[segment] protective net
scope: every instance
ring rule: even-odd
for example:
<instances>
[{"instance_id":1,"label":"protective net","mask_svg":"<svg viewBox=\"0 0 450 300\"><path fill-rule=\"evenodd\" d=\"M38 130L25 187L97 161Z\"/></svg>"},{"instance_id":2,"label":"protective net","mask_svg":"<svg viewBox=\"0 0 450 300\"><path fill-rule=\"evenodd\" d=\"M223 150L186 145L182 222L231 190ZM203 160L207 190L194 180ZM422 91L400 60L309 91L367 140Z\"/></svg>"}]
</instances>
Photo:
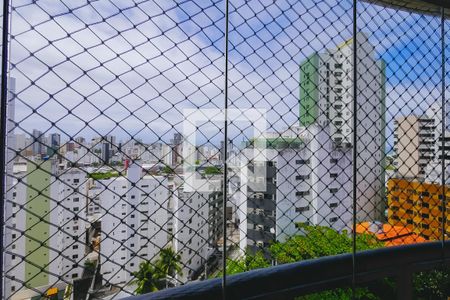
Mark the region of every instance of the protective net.
<instances>
[{"instance_id":1,"label":"protective net","mask_svg":"<svg viewBox=\"0 0 450 300\"><path fill-rule=\"evenodd\" d=\"M446 96L448 23L442 8L415 1L299 1L290 0L116 1L48 1L14 0L9 2L8 56L2 59L8 67L7 92L3 100L4 173L3 190L3 299L115 299L170 288L198 280L218 278L250 270L331 255L446 239L450 146ZM352 290L338 289L316 297L387 297L392 287L387 280L382 284ZM416 295L429 295L431 279L443 279L436 296L448 293L448 269L414 275L414 280L425 285L416 289Z\"/></svg>"}]
</instances>

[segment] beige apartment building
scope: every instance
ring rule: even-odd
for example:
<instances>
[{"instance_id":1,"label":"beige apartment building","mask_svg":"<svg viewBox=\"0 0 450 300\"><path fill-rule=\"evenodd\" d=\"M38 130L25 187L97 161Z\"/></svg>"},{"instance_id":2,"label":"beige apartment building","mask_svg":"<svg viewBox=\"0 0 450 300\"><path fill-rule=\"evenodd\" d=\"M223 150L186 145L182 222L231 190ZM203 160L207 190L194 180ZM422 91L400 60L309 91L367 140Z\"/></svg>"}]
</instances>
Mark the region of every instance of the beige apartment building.
<instances>
[{"instance_id":1,"label":"beige apartment building","mask_svg":"<svg viewBox=\"0 0 450 300\"><path fill-rule=\"evenodd\" d=\"M396 157L395 163L398 177L414 179L424 179L425 175L425 170L427 166L435 157L436 134L435 129L436 129L435 118L426 115L422 116L410 115L397 118L394 122L395 129L394 138Z\"/></svg>"}]
</instances>

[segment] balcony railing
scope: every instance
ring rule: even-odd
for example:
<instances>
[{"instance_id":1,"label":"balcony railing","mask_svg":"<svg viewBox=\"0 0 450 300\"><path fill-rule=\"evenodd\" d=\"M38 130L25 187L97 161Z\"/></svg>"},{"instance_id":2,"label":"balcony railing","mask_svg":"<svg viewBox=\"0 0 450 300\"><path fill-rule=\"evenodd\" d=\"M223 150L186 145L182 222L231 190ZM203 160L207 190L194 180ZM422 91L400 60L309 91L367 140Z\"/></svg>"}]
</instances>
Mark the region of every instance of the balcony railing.
<instances>
[{"instance_id":1,"label":"balcony railing","mask_svg":"<svg viewBox=\"0 0 450 300\"><path fill-rule=\"evenodd\" d=\"M392 277L391 283L395 286L392 290L394 296L398 299L413 299L413 273L437 269L441 269L450 266L449 242L437 242L386 248L358 252L355 256L348 254L321 258L266 268L229 276L225 292L230 299L292 299L297 297L338 288L348 288L352 286L365 287L378 280L385 280ZM220 299L222 295L222 285L219 279L192 283L188 285L136 297L126 298L130 300L183 299ZM354 270L354 258L357 262L357 268Z\"/></svg>"}]
</instances>

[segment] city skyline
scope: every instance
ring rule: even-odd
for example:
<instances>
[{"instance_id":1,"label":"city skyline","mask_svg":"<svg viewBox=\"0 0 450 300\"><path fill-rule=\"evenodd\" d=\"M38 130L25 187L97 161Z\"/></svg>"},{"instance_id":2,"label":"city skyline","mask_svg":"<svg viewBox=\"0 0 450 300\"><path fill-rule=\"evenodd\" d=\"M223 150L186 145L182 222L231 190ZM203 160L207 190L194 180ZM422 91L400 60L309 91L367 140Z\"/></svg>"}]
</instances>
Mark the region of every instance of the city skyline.
<instances>
[{"instance_id":1,"label":"city skyline","mask_svg":"<svg viewBox=\"0 0 450 300\"><path fill-rule=\"evenodd\" d=\"M157 61L159 51L154 48L149 49L156 55L146 54L153 58L149 63L153 70L164 74L154 80L161 80L161 84L146 85L148 91L144 93L138 90L130 94L131 90L147 76L153 76L142 71L142 52L146 44L137 41L124 48L118 35L110 33L104 28L91 27L86 29L80 27L81 20L88 22L89 18L98 18L101 13L105 19L116 9L112 4L96 4L92 7L81 6L68 9L64 3L54 4L52 10L72 11L74 18L63 15L45 23L57 33L64 29L72 33L69 39L55 34L55 47L42 49L37 56L42 62L49 61L48 55L55 53L67 53L76 65L57 61L66 68L45 73L39 61L17 63L26 53L26 49L38 49L43 40L38 29L25 31L36 39L21 39L19 35L32 25L40 24L39 14L29 16L28 12L40 6L46 8L49 4L46 0L14 12L12 30L18 37L18 41L13 41L11 76L17 78L17 122L30 133L34 128L46 132L55 125L71 136L79 134L89 138L97 131L104 135L114 131L120 140L130 137L122 128L134 135L146 137L151 141L165 135L169 126L180 126L179 118L182 108L201 107L223 108L223 96L221 92L224 82L222 77L208 69L191 67L166 68L167 59ZM230 89L229 103L237 107L252 107L254 102L258 102L259 108L267 108L277 131L286 124L294 125L298 109L297 96L298 62L302 61L320 47L338 45L352 35L343 18L332 24L336 34L320 32L320 36L311 37L307 34L297 37L296 45L311 44L306 50L291 46L253 73L248 68L258 62L251 55L240 63L238 53L245 53L245 49L235 48L229 58L237 63L230 71L230 76L239 78L248 73L245 81L239 81L234 89ZM433 31L428 35L404 36L388 41L376 30L368 33L378 56L387 62L387 102L392 117L400 113L407 115L419 108L419 114L441 94L435 84L425 85L424 73L438 78L438 70L426 61L433 59L433 49L438 49L437 36ZM186 60L186 53L197 53L200 48L208 49L206 55L216 69L222 61L223 53L217 49L222 34L217 29L210 33L214 43L200 35L194 35L199 44L181 45L173 51L180 56L180 64ZM140 29L160 45L162 51L169 47L170 39L159 39L156 33L157 25L152 22L138 22L138 27L133 28L127 16L119 15L110 26L118 25L131 36L141 36ZM110 95L96 87L96 75L86 61L106 64L112 75L123 76L124 83L118 80L111 81L99 75L98 82L107 84ZM360 27L371 28L374 21L369 16L388 14L384 9L361 6ZM400 28L413 21L434 26L433 18L420 18L407 13L401 13ZM261 57L283 43L286 36L274 36L274 42L259 50ZM185 74L204 73L201 79L212 78L214 82L196 85ZM79 92L61 86L62 90L56 88L63 81L70 82L83 71L88 72L72 84L79 88ZM395 59L400 54L416 67L414 72L404 72L401 63ZM112 56L100 57L100 49L105 42L107 53L112 53L112 47L117 46L116 51L123 54L124 58ZM188 94L195 93L190 97L180 97L170 85L170 81L184 83L176 85ZM285 30L302 27L307 20L294 20L292 24L281 22ZM348 1L341 4L340 11L327 13L331 16L338 14L346 16L351 6ZM166 118L163 123L158 118L158 114L152 104L158 100L158 109L165 111ZM242 94L237 91L246 90L244 85L249 84L254 87L253 91ZM87 53L82 53L79 44L86 44L91 50ZM165 8L174 11L174 18L179 18L178 8L169 6ZM220 9L210 16L222 20ZM282 69L278 69L276 61L286 60ZM130 7L129 12L138 14L140 8ZM242 35L249 29L236 25ZM248 8L258 7L257 2L245 4ZM206 18L205 13L195 17L201 22ZM270 25L271 19L266 16L261 22ZM282 85L269 86L281 79L285 80ZM178 28L175 34L182 35L185 27ZM321 21L328 23L327 15L320 15ZM151 128L142 122L143 118L150 120ZM189 26L192 21L180 22L180 26ZM121 120L121 128L117 127L113 120ZM237 39L239 35L231 33L230 39ZM82 129L88 120L91 128ZM37 114L29 116L33 108L37 110ZM171 22L169 17L160 17L164 21ZM412 49L412 45L419 45L420 49ZM47 74L36 82L37 76ZM268 88L274 88L273 92L267 94ZM283 119L277 118L278 113L283 114ZM63 106L68 108L51 112ZM259 82L265 77L265 85ZM68 50L73 44L78 47ZM282 7L288 4L282 1ZM147 2L144 6L153 6ZM304 5L299 5L300 12ZM271 69L277 71L273 75Z\"/></svg>"}]
</instances>

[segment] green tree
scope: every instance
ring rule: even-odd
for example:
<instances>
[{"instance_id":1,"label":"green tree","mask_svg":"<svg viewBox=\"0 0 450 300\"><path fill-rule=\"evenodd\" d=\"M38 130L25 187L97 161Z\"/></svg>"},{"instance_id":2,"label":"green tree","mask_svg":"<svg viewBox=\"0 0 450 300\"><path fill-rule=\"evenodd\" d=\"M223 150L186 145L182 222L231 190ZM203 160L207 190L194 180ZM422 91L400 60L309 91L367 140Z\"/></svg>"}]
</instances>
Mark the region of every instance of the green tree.
<instances>
[{"instance_id":1,"label":"green tree","mask_svg":"<svg viewBox=\"0 0 450 300\"><path fill-rule=\"evenodd\" d=\"M277 242L272 244L269 248L270 258L280 264L289 263L326 256L352 252L352 238L346 231L340 233L328 227L316 226L310 226L303 224L297 224L298 228L304 234L294 236L290 238L285 242ZM261 251L254 254L247 253L244 257L227 262L227 274L234 274L260 268L270 267L271 263ZM342 288L299 297L298 299L304 300L327 299L352 299L352 291L348 288ZM358 235L356 241L358 250L364 250L382 247L382 245L373 235L363 235ZM355 299L379 299L366 288L357 288L355 295Z\"/></svg>"},{"instance_id":2,"label":"green tree","mask_svg":"<svg viewBox=\"0 0 450 300\"><path fill-rule=\"evenodd\" d=\"M214 166L207 166L206 168L205 166L204 173L206 175L213 175L220 174L222 173L221 169L218 168Z\"/></svg>"},{"instance_id":3,"label":"green tree","mask_svg":"<svg viewBox=\"0 0 450 300\"><path fill-rule=\"evenodd\" d=\"M175 173L174 169L166 165L166 166L163 167L161 172L167 174L173 174Z\"/></svg>"},{"instance_id":4,"label":"green tree","mask_svg":"<svg viewBox=\"0 0 450 300\"><path fill-rule=\"evenodd\" d=\"M181 274L181 256L175 252L172 248L165 248L160 250L159 258L153 262L148 261L144 261L140 263L138 271L134 272L133 275L135 278L131 283L137 285L135 292L137 294L143 294L153 292L168 287L168 281L169 277L173 277L177 274Z\"/></svg>"},{"instance_id":5,"label":"green tree","mask_svg":"<svg viewBox=\"0 0 450 300\"><path fill-rule=\"evenodd\" d=\"M262 252L256 252L254 255L248 252L242 257L234 260L228 259L226 268L227 270L227 274L235 274L248 271L255 269L263 268L271 266L270 262L267 260Z\"/></svg>"},{"instance_id":6,"label":"green tree","mask_svg":"<svg viewBox=\"0 0 450 300\"><path fill-rule=\"evenodd\" d=\"M320 226L310 226L302 224L298 224L299 230L303 232L303 235L297 235L290 238L285 243L275 243L270 246L270 251L273 258L280 264L288 263L303 260L346 253L352 252L352 238L344 231L340 233L331 228ZM356 244L358 251L379 248L384 245L377 241L374 235L362 234L356 236Z\"/></svg>"},{"instance_id":7,"label":"green tree","mask_svg":"<svg viewBox=\"0 0 450 300\"><path fill-rule=\"evenodd\" d=\"M84 276L93 276L95 274L96 262L91 260L87 260L84 262L85 274Z\"/></svg>"},{"instance_id":8,"label":"green tree","mask_svg":"<svg viewBox=\"0 0 450 300\"><path fill-rule=\"evenodd\" d=\"M182 275L181 260L181 256L175 252L171 247L167 248L161 249L160 254L160 258L157 262L156 268L160 270L164 276L166 283L166 287L168 282L168 277L173 277L178 274Z\"/></svg>"},{"instance_id":9,"label":"green tree","mask_svg":"<svg viewBox=\"0 0 450 300\"><path fill-rule=\"evenodd\" d=\"M355 294L353 299L353 293L351 288L339 288L337 289L320 292L308 295L297 297L296 300L325 300L323 299L330 300L351 300L355 299L368 300L375 300L379 298L371 293L365 288L359 288L355 289Z\"/></svg>"},{"instance_id":10,"label":"green tree","mask_svg":"<svg viewBox=\"0 0 450 300\"><path fill-rule=\"evenodd\" d=\"M164 274L149 261L144 261L140 263L138 271L134 272L133 275L135 278L131 283L137 285L135 292L137 294L143 294L153 292L161 289L161 281L165 278Z\"/></svg>"},{"instance_id":11,"label":"green tree","mask_svg":"<svg viewBox=\"0 0 450 300\"><path fill-rule=\"evenodd\" d=\"M415 292L417 299L428 299L432 300L436 299L446 299L450 294L450 268L439 270L433 270L425 272L419 272L414 275L413 281Z\"/></svg>"}]
</instances>

